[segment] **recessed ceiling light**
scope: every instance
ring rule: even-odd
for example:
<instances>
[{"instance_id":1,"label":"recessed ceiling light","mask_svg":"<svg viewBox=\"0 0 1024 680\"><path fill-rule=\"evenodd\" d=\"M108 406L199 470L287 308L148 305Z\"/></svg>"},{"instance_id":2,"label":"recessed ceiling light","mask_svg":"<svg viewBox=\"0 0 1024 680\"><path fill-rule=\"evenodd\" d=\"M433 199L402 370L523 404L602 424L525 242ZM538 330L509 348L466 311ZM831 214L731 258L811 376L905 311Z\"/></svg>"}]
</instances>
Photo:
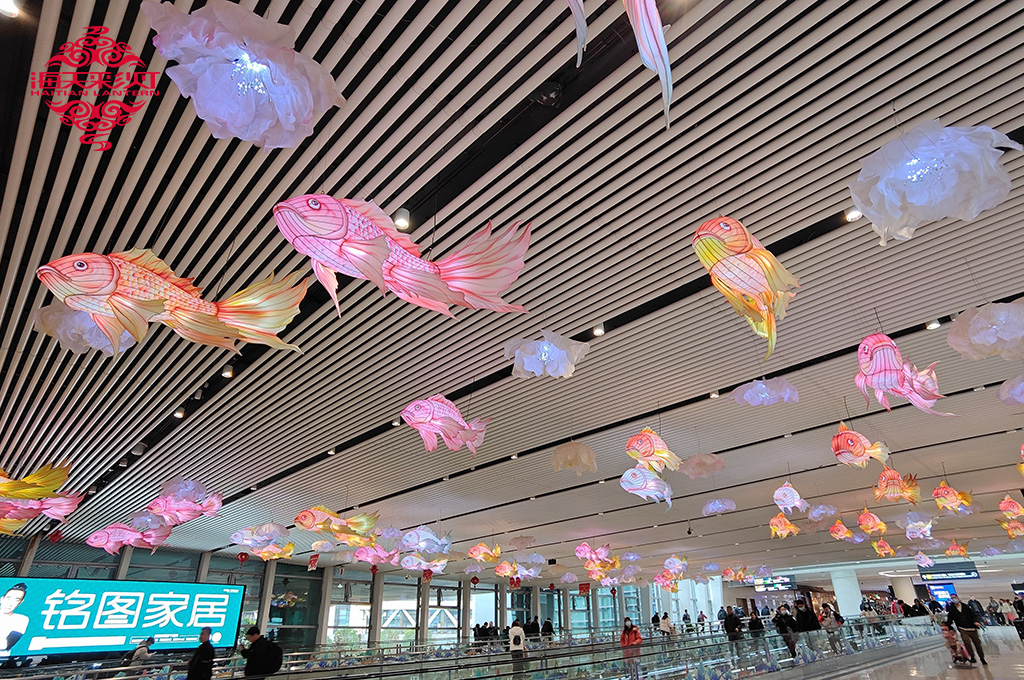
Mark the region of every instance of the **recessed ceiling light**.
<instances>
[{"instance_id":1,"label":"recessed ceiling light","mask_svg":"<svg viewBox=\"0 0 1024 680\"><path fill-rule=\"evenodd\" d=\"M983 391L986 389L984 385L980 386L978 386L974 388L973 389L974 392L978 392Z\"/></svg>"},{"instance_id":2,"label":"recessed ceiling light","mask_svg":"<svg viewBox=\"0 0 1024 680\"><path fill-rule=\"evenodd\" d=\"M604 516L605 513L603 512L599 512L598 515L600 516Z\"/></svg>"},{"instance_id":3,"label":"recessed ceiling light","mask_svg":"<svg viewBox=\"0 0 1024 680\"><path fill-rule=\"evenodd\" d=\"M254 485L250 487L250 491L254 491L258 490L258 486L256 485Z\"/></svg>"},{"instance_id":4,"label":"recessed ceiling light","mask_svg":"<svg viewBox=\"0 0 1024 680\"><path fill-rule=\"evenodd\" d=\"M510 457L511 460L515 460L518 459L518 454L512 454Z\"/></svg>"},{"instance_id":5,"label":"recessed ceiling light","mask_svg":"<svg viewBox=\"0 0 1024 680\"><path fill-rule=\"evenodd\" d=\"M535 496L532 496L528 499L535 502L536 498Z\"/></svg>"},{"instance_id":6,"label":"recessed ceiling light","mask_svg":"<svg viewBox=\"0 0 1024 680\"><path fill-rule=\"evenodd\" d=\"M231 364L226 364L222 369L221 373L222 377L228 378L232 378L234 376L233 367Z\"/></svg>"},{"instance_id":7,"label":"recessed ceiling light","mask_svg":"<svg viewBox=\"0 0 1024 680\"><path fill-rule=\"evenodd\" d=\"M703 536L702 534L698 534L698 538L702 538Z\"/></svg>"},{"instance_id":8,"label":"recessed ceiling light","mask_svg":"<svg viewBox=\"0 0 1024 680\"><path fill-rule=\"evenodd\" d=\"M784 435L784 438L791 438L793 437L792 433L788 433Z\"/></svg>"},{"instance_id":9,"label":"recessed ceiling light","mask_svg":"<svg viewBox=\"0 0 1024 680\"><path fill-rule=\"evenodd\" d=\"M183 419L187 415L183 406L178 408L173 412L173 416L178 419Z\"/></svg>"},{"instance_id":10,"label":"recessed ceiling light","mask_svg":"<svg viewBox=\"0 0 1024 680\"><path fill-rule=\"evenodd\" d=\"M736 546L737 546L741 545L737 542L733 544Z\"/></svg>"},{"instance_id":11,"label":"recessed ceiling light","mask_svg":"<svg viewBox=\"0 0 1024 680\"><path fill-rule=\"evenodd\" d=\"M598 484L603 484L607 481L603 479L602 479L598 481Z\"/></svg>"},{"instance_id":12,"label":"recessed ceiling light","mask_svg":"<svg viewBox=\"0 0 1024 680\"><path fill-rule=\"evenodd\" d=\"M603 322L598 324L594 327L592 331L594 336L597 337L603 336L605 334L605 330Z\"/></svg>"},{"instance_id":13,"label":"recessed ceiling light","mask_svg":"<svg viewBox=\"0 0 1024 680\"><path fill-rule=\"evenodd\" d=\"M931 321L927 322L926 329L933 330L937 329L941 327L941 322L936 319Z\"/></svg>"},{"instance_id":14,"label":"recessed ceiling light","mask_svg":"<svg viewBox=\"0 0 1024 680\"><path fill-rule=\"evenodd\" d=\"M397 418L396 418L392 420L391 425L394 427L396 427L400 425L400 420Z\"/></svg>"},{"instance_id":15,"label":"recessed ceiling light","mask_svg":"<svg viewBox=\"0 0 1024 680\"><path fill-rule=\"evenodd\" d=\"M328 449L326 453L327 453L328 456L332 456L336 453L334 448L330 448L332 449Z\"/></svg>"},{"instance_id":16,"label":"recessed ceiling light","mask_svg":"<svg viewBox=\"0 0 1024 680\"><path fill-rule=\"evenodd\" d=\"M410 227L410 213L408 209L404 208L400 208L394 213L393 220L398 229L405 230Z\"/></svg>"},{"instance_id":17,"label":"recessed ceiling light","mask_svg":"<svg viewBox=\"0 0 1024 680\"><path fill-rule=\"evenodd\" d=\"M0 0L0 13L9 17L17 17L19 14L19 10L13 0Z\"/></svg>"},{"instance_id":18,"label":"recessed ceiling light","mask_svg":"<svg viewBox=\"0 0 1024 680\"><path fill-rule=\"evenodd\" d=\"M709 393L709 398L713 399L717 399L720 395L718 390L713 391Z\"/></svg>"},{"instance_id":19,"label":"recessed ceiling light","mask_svg":"<svg viewBox=\"0 0 1024 680\"><path fill-rule=\"evenodd\" d=\"M766 552L771 552L771 549L766 549Z\"/></svg>"},{"instance_id":20,"label":"recessed ceiling light","mask_svg":"<svg viewBox=\"0 0 1024 680\"><path fill-rule=\"evenodd\" d=\"M445 475L442 479L442 481L449 481L450 477L447 475Z\"/></svg>"},{"instance_id":21,"label":"recessed ceiling light","mask_svg":"<svg viewBox=\"0 0 1024 680\"><path fill-rule=\"evenodd\" d=\"M659 525L653 525L652 529L653 528L656 528L654 529L658 528Z\"/></svg>"},{"instance_id":22,"label":"recessed ceiling light","mask_svg":"<svg viewBox=\"0 0 1024 680\"><path fill-rule=\"evenodd\" d=\"M855 208L850 208L845 211L845 218L847 222L853 222L858 220L863 217L863 213Z\"/></svg>"},{"instance_id":23,"label":"recessed ceiling light","mask_svg":"<svg viewBox=\"0 0 1024 680\"><path fill-rule=\"evenodd\" d=\"M1017 432L1016 428L1015 429L1009 430L1005 433L1010 434L1016 434Z\"/></svg>"}]
</instances>

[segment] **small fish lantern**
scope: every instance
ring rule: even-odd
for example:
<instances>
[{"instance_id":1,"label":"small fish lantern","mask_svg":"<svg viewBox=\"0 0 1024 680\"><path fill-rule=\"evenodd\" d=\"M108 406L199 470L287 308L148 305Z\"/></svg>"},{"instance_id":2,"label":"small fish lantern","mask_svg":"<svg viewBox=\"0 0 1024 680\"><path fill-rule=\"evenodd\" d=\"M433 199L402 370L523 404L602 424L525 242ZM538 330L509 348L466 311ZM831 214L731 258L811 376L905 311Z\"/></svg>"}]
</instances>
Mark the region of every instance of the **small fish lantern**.
<instances>
[{"instance_id":1,"label":"small fish lantern","mask_svg":"<svg viewBox=\"0 0 1024 680\"><path fill-rule=\"evenodd\" d=\"M373 564L370 569L371 573L375 575L378 571L379 570L377 565Z\"/></svg>"},{"instance_id":2,"label":"small fish lantern","mask_svg":"<svg viewBox=\"0 0 1024 680\"><path fill-rule=\"evenodd\" d=\"M249 554L246 552L241 552L237 554L237 558L240 564L240 568L249 558Z\"/></svg>"},{"instance_id":3,"label":"small fish lantern","mask_svg":"<svg viewBox=\"0 0 1024 680\"><path fill-rule=\"evenodd\" d=\"M424 582L430 582L432 578L433 573L431 569L427 569L423 571L422 576Z\"/></svg>"},{"instance_id":4,"label":"small fish lantern","mask_svg":"<svg viewBox=\"0 0 1024 680\"><path fill-rule=\"evenodd\" d=\"M480 580L477 576L473 576L470 580L471 584L475 586L475 585L479 584Z\"/></svg>"}]
</instances>

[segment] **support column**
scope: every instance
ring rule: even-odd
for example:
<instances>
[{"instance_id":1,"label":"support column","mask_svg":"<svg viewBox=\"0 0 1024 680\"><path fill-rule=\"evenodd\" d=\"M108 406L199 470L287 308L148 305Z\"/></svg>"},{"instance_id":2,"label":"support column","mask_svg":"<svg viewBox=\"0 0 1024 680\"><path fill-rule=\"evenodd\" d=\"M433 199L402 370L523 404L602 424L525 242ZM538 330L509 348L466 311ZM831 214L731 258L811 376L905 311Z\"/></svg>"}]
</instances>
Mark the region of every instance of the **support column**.
<instances>
[{"instance_id":1,"label":"support column","mask_svg":"<svg viewBox=\"0 0 1024 680\"><path fill-rule=\"evenodd\" d=\"M260 630L262 635L266 635L268 631L269 616L269 612L272 599L274 582L276 574L276 560L265 561L263 577L261 583L261 591L256 625Z\"/></svg>"},{"instance_id":2,"label":"support column","mask_svg":"<svg viewBox=\"0 0 1024 680\"><path fill-rule=\"evenodd\" d=\"M648 626L651 620L652 614L652 585L645 585L638 588L640 603L640 611L641 621L635 623L640 626Z\"/></svg>"},{"instance_id":3,"label":"support column","mask_svg":"<svg viewBox=\"0 0 1024 680\"><path fill-rule=\"evenodd\" d=\"M133 546L125 546L120 553L119 560L115 575L115 580L125 580L130 563L133 550Z\"/></svg>"},{"instance_id":4,"label":"support column","mask_svg":"<svg viewBox=\"0 0 1024 680\"><path fill-rule=\"evenodd\" d=\"M328 627L330 623L330 607L332 599L334 566L330 565L326 565L323 569L323 574L320 605L318 620L318 626L316 640L316 644L327 644Z\"/></svg>"},{"instance_id":5,"label":"support column","mask_svg":"<svg viewBox=\"0 0 1024 680\"><path fill-rule=\"evenodd\" d=\"M913 600L917 597L916 591L913 584L913 579L910 577L892 577L891 582L894 594L897 600L902 600L908 604L913 604Z\"/></svg>"},{"instance_id":6,"label":"support column","mask_svg":"<svg viewBox=\"0 0 1024 680\"><path fill-rule=\"evenodd\" d=\"M616 587L616 595L614 596L616 616L616 621L620 622L626 617L624 594L622 585ZM636 625L640 625L641 622L636 622Z\"/></svg>"},{"instance_id":7,"label":"support column","mask_svg":"<svg viewBox=\"0 0 1024 680\"><path fill-rule=\"evenodd\" d=\"M472 583L467 579L460 581L460 608L459 612L461 635L460 642L468 642L472 641L471 632L471 611Z\"/></svg>"},{"instance_id":8,"label":"support column","mask_svg":"<svg viewBox=\"0 0 1024 680\"><path fill-rule=\"evenodd\" d=\"M368 646L374 648L379 645L382 625L384 574L379 572L372 575L370 603L370 614L368 638Z\"/></svg>"},{"instance_id":9,"label":"support column","mask_svg":"<svg viewBox=\"0 0 1024 680\"><path fill-rule=\"evenodd\" d=\"M592 586L589 592L588 596L591 631L592 637L599 629L599 616L598 607L597 588Z\"/></svg>"},{"instance_id":10,"label":"support column","mask_svg":"<svg viewBox=\"0 0 1024 680\"><path fill-rule=\"evenodd\" d=\"M717 615L718 611L724 604L724 584L721 576L711 577L709 584L707 584L708 590L708 596L711 607L711 611L707 612L708 619L712 621L717 621Z\"/></svg>"},{"instance_id":11,"label":"support column","mask_svg":"<svg viewBox=\"0 0 1024 680\"><path fill-rule=\"evenodd\" d=\"M561 592L560 625L559 629L561 633L571 631L571 590L565 587Z\"/></svg>"},{"instance_id":12,"label":"support column","mask_svg":"<svg viewBox=\"0 0 1024 680\"><path fill-rule=\"evenodd\" d=\"M426 645L428 638L429 608L430 602L430 583L420 578L420 584L418 592L417 624L416 637L416 642L420 645Z\"/></svg>"},{"instance_id":13,"label":"support column","mask_svg":"<svg viewBox=\"0 0 1024 680\"><path fill-rule=\"evenodd\" d=\"M538 584L531 587L531 622L533 617L539 617L541 613L540 608L540 588Z\"/></svg>"},{"instance_id":14,"label":"support column","mask_svg":"<svg viewBox=\"0 0 1024 680\"><path fill-rule=\"evenodd\" d=\"M832 584L840 614L845 617L851 617L860 615L860 604L862 600L862 594L855 569L835 569L830 572Z\"/></svg>"},{"instance_id":15,"label":"support column","mask_svg":"<svg viewBox=\"0 0 1024 680\"><path fill-rule=\"evenodd\" d=\"M208 575L211 560L213 553L211 552L202 552L200 555L196 579L196 583L206 583Z\"/></svg>"},{"instance_id":16,"label":"support column","mask_svg":"<svg viewBox=\"0 0 1024 680\"><path fill-rule=\"evenodd\" d=\"M508 587L506 582L504 580L498 584L499 608L498 626L499 630L499 636L503 633L503 629L508 625L507 616L507 599Z\"/></svg>"},{"instance_id":17,"label":"support column","mask_svg":"<svg viewBox=\"0 0 1024 680\"><path fill-rule=\"evenodd\" d=\"M27 577L33 562L41 540L42 535L37 533L29 541L27 545L17 572L17 577Z\"/></svg>"}]
</instances>

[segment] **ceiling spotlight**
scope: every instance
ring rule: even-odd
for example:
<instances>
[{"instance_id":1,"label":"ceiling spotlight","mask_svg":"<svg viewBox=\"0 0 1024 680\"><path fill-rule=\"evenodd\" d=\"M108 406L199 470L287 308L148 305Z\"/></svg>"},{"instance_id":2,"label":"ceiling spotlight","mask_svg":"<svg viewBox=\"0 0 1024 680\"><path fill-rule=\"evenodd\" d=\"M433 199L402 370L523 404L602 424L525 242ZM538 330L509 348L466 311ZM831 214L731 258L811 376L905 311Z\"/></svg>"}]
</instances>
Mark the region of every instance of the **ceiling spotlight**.
<instances>
[{"instance_id":1,"label":"ceiling spotlight","mask_svg":"<svg viewBox=\"0 0 1024 680\"><path fill-rule=\"evenodd\" d=\"M528 499L531 501L535 501L536 499L536 497L534 496L532 496Z\"/></svg>"},{"instance_id":2,"label":"ceiling spotlight","mask_svg":"<svg viewBox=\"0 0 1024 680\"><path fill-rule=\"evenodd\" d=\"M847 222L855 222L863 217L863 213L855 208L850 208L845 211L845 218Z\"/></svg>"},{"instance_id":3,"label":"ceiling spotlight","mask_svg":"<svg viewBox=\"0 0 1024 680\"><path fill-rule=\"evenodd\" d=\"M404 208L400 208L394 213L393 220L395 224L399 229L404 230L408 229L410 226L410 213L408 209Z\"/></svg>"},{"instance_id":4,"label":"ceiling spotlight","mask_svg":"<svg viewBox=\"0 0 1024 680\"><path fill-rule=\"evenodd\" d=\"M250 486L250 491L254 491L258 490L258 485L254 485Z\"/></svg>"},{"instance_id":5,"label":"ceiling spotlight","mask_svg":"<svg viewBox=\"0 0 1024 680\"><path fill-rule=\"evenodd\" d=\"M738 546L740 545L737 541L735 544L734 542L734 546Z\"/></svg>"},{"instance_id":6,"label":"ceiling spotlight","mask_svg":"<svg viewBox=\"0 0 1024 680\"><path fill-rule=\"evenodd\" d=\"M926 329L930 330L934 330L941 327L941 323L938 319L930 321L926 324Z\"/></svg>"},{"instance_id":7,"label":"ceiling spotlight","mask_svg":"<svg viewBox=\"0 0 1024 680\"><path fill-rule=\"evenodd\" d=\"M599 516L603 516L605 513L603 512L599 512L598 514Z\"/></svg>"},{"instance_id":8,"label":"ceiling spotlight","mask_svg":"<svg viewBox=\"0 0 1024 680\"><path fill-rule=\"evenodd\" d=\"M709 398L713 399L717 399L720 395L718 390L713 391L709 393Z\"/></svg>"},{"instance_id":9,"label":"ceiling spotlight","mask_svg":"<svg viewBox=\"0 0 1024 680\"><path fill-rule=\"evenodd\" d=\"M605 328L603 322L598 324L594 327L592 332L595 337L599 337L605 335Z\"/></svg>"},{"instance_id":10,"label":"ceiling spotlight","mask_svg":"<svg viewBox=\"0 0 1024 680\"><path fill-rule=\"evenodd\" d=\"M606 483L606 480L602 479L598 481L599 484L603 484Z\"/></svg>"},{"instance_id":11,"label":"ceiling spotlight","mask_svg":"<svg viewBox=\"0 0 1024 680\"><path fill-rule=\"evenodd\" d=\"M449 481L450 477L447 475L445 475L442 479L442 481Z\"/></svg>"},{"instance_id":12,"label":"ceiling spotlight","mask_svg":"<svg viewBox=\"0 0 1024 680\"><path fill-rule=\"evenodd\" d=\"M974 392L978 392L983 391L986 389L984 385L982 385L974 388L973 389Z\"/></svg>"},{"instance_id":13,"label":"ceiling spotlight","mask_svg":"<svg viewBox=\"0 0 1024 680\"><path fill-rule=\"evenodd\" d=\"M118 467L125 468L128 466L128 461L125 457L118 462Z\"/></svg>"},{"instance_id":14,"label":"ceiling spotlight","mask_svg":"<svg viewBox=\"0 0 1024 680\"><path fill-rule=\"evenodd\" d=\"M1017 433L1017 429L1007 430L1006 434L1012 435Z\"/></svg>"},{"instance_id":15,"label":"ceiling spotlight","mask_svg":"<svg viewBox=\"0 0 1024 680\"><path fill-rule=\"evenodd\" d=\"M784 435L784 438L792 438L792 433L788 433Z\"/></svg>"},{"instance_id":16,"label":"ceiling spotlight","mask_svg":"<svg viewBox=\"0 0 1024 680\"><path fill-rule=\"evenodd\" d=\"M518 454L512 454L510 457L511 460L515 460L518 459Z\"/></svg>"},{"instance_id":17,"label":"ceiling spotlight","mask_svg":"<svg viewBox=\"0 0 1024 680\"><path fill-rule=\"evenodd\" d=\"M327 453L328 456L332 456L335 455L336 452L334 448L330 448L332 449L328 449L326 453Z\"/></svg>"},{"instance_id":18,"label":"ceiling spotlight","mask_svg":"<svg viewBox=\"0 0 1024 680\"><path fill-rule=\"evenodd\" d=\"M656 528L654 529L658 528L659 525L653 525L652 529L653 528Z\"/></svg>"},{"instance_id":19,"label":"ceiling spotlight","mask_svg":"<svg viewBox=\"0 0 1024 680\"><path fill-rule=\"evenodd\" d=\"M222 369L221 373L222 377L227 378L233 378L234 374L233 367L231 364L226 364Z\"/></svg>"},{"instance_id":20,"label":"ceiling spotlight","mask_svg":"<svg viewBox=\"0 0 1024 680\"><path fill-rule=\"evenodd\" d=\"M180 419L184 418L186 414L185 408L182 406L176 409L173 414L174 418Z\"/></svg>"},{"instance_id":21,"label":"ceiling spotlight","mask_svg":"<svg viewBox=\"0 0 1024 680\"><path fill-rule=\"evenodd\" d=\"M138 442L132 447L131 452L132 454L140 456L144 454L148 447L144 442Z\"/></svg>"},{"instance_id":22,"label":"ceiling spotlight","mask_svg":"<svg viewBox=\"0 0 1024 680\"><path fill-rule=\"evenodd\" d=\"M0 13L9 17L17 17L19 14L19 10L13 0L0 0Z\"/></svg>"},{"instance_id":23,"label":"ceiling spotlight","mask_svg":"<svg viewBox=\"0 0 1024 680\"><path fill-rule=\"evenodd\" d=\"M88 488L87 493L91 495L96 493L98 489L95 485L93 485Z\"/></svg>"},{"instance_id":24,"label":"ceiling spotlight","mask_svg":"<svg viewBox=\"0 0 1024 680\"><path fill-rule=\"evenodd\" d=\"M201 400L202 396L202 391L201 389L197 389L193 396L194 400Z\"/></svg>"},{"instance_id":25,"label":"ceiling spotlight","mask_svg":"<svg viewBox=\"0 0 1024 680\"><path fill-rule=\"evenodd\" d=\"M391 421L391 425L394 427L398 427L400 425L400 421L397 417Z\"/></svg>"}]
</instances>

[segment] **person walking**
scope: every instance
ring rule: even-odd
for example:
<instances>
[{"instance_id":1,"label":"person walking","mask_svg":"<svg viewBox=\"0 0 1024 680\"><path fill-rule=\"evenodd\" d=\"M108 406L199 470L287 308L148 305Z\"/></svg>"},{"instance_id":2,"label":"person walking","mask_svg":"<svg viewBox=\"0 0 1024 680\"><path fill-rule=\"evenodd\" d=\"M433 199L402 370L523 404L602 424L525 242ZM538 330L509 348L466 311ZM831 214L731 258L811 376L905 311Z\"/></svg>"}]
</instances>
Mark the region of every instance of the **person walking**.
<instances>
[{"instance_id":1,"label":"person walking","mask_svg":"<svg viewBox=\"0 0 1024 680\"><path fill-rule=\"evenodd\" d=\"M833 611L830 604L826 603L822 607L822 612L819 621L823 630L825 630L832 653L836 655L840 654L842 650L842 643L839 631L842 621L838 613Z\"/></svg>"},{"instance_id":2,"label":"person walking","mask_svg":"<svg viewBox=\"0 0 1024 680\"><path fill-rule=\"evenodd\" d=\"M780 605L777 609L776 615L772 620L773 625L782 638L788 649L792 657L796 659L796 647L797 623L795 619L787 610L784 605Z\"/></svg>"},{"instance_id":3,"label":"person walking","mask_svg":"<svg viewBox=\"0 0 1024 680\"><path fill-rule=\"evenodd\" d=\"M989 619L992 625L1005 625L1005 622L1001 618L999 611L999 607L998 603L994 598L990 597L990 601L986 608Z\"/></svg>"},{"instance_id":4,"label":"person walking","mask_svg":"<svg viewBox=\"0 0 1024 680\"><path fill-rule=\"evenodd\" d=\"M699 612L697 619L697 624L698 634L703 634L705 633L707 617L701 609Z\"/></svg>"},{"instance_id":5,"label":"person walking","mask_svg":"<svg viewBox=\"0 0 1024 680\"><path fill-rule=\"evenodd\" d=\"M508 631L508 646L513 662L513 673L515 678L520 678L524 677L525 665L524 659L526 650L525 645L526 633L517 618L512 624Z\"/></svg>"},{"instance_id":6,"label":"person walking","mask_svg":"<svg viewBox=\"0 0 1024 680\"><path fill-rule=\"evenodd\" d=\"M669 617L667 612L665 612L659 622L659 630L663 638L671 635L671 629L672 625Z\"/></svg>"},{"instance_id":7,"label":"person walking","mask_svg":"<svg viewBox=\"0 0 1024 680\"><path fill-rule=\"evenodd\" d=\"M820 653L816 641L817 631L821 630L821 625L815 612L803 599L799 599L795 602L796 608L796 613L794 617L796 621L797 635L794 642L796 645L802 638L809 648L815 653Z\"/></svg>"},{"instance_id":8,"label":"person walking","mask_svg":"<svg viewBox=\"0 0 1024 680\"><path fill-rule=\"evenodd\" d=\"M976 663L976 654L983 665L987 664L978 633L980 625L980 620L977 613L972 607L963 605L958 598L953 598L947 615L946 624L955 625L970 657L970 663Z\"/></svg>"},{"instance_id":9,"label":"person walking","mask_svg":"<svg viewBox=\"0 0 1024 680\"><path fill-rule=\"evenodd\" d=\"M213 646L210 642L210 637L213 630L209 627L203 627L200 632L200 644L194 652L187 664L187 671L186 680L211 680L215 654Z\"/></svg>"},{"instance_id":10,"label":"person walking","mask_svg":"<svg viewBox=\"0 0 1024 680\"><path fill-rule=\"evenodd\" d=\"M729 643L730 653L734 659L739 660L741 656L741 651L740 643L742 639L742 621L739 615L734 611L732 606L726 608L726 616L723 620L723 626Z\"/></svg>"},{"instance_id":11,"label":"person walking","mask_svg":"<svg viewBox=\"0 0 1024 680\"><path fill-rule=\"evenodd\" d=\"M753 607L747 625L754 646L759 647L760 640L763 636L765 627L764 619L759 616L756 607Z\"/></svg>"},{"instance_id":12,"label":"person walking","mask_svg":"<svg viewBox=\"0 0 1024 680\"><path fill-rule=\"evenodd\" d=\"M151 652L150 648L155 642L155 638L149 636L137 646L127 658L126 666L145 666L156 654Z\"/></svg>"},{"instance_id":13,"label":"person walking","mask_svg":"<svg viewBox=\"0 0 1024 680\"><path fill-rule=\"evenodd\" d=\"M283 653L280 647L275 643L262 636L258 627L252 626L246 631L246 637L251 645L247 648L240 649L241 656L246 659L244 674L247 677L263 677L274 674L281 668L283 660Z\"/></svg>"},{"instance_id":14,"label":"person walking","mask_svg":"<svg viewBox=\"0 0 1024 680\"><path fill-rule=\"evenodd\" d=\"M639 630L632 625L631 619L627 618L624 621L624 627L620 637L620 646L623 651L623 657L626 663L629 676L631 680L640 680L640 647L642 640Z\"/></svg>"}]
</instances>

